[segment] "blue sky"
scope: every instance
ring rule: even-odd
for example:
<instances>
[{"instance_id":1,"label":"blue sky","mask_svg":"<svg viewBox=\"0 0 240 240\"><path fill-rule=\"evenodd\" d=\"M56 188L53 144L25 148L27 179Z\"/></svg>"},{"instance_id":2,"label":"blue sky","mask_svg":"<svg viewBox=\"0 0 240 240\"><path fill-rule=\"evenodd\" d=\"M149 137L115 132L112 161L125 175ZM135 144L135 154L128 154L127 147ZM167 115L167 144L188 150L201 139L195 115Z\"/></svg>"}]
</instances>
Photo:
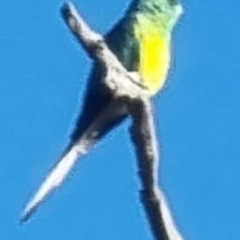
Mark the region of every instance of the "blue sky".
<instances>
[{"instance_id":1,"label":"blue sky","mask_svg":"<svg viewBox=\"0 0 240 240\"><path fill-rule=\"evenodd\" d=\"M0 239L36 240L103 239L151 240L152 236L147 225L143 209L139 202L138 193L140 186L137 178L135 157L128 134L129 120L109 135L79 164L63 187L48 201L26 225L19 225L18 220L24 204L37 187L68 142L68 136L72 128L76 114L80 109L87 77L90 67L90 61L71 35L60 17L59 10L63 2L58 0L44 1L0 1L0 133L0 162L1 166L0 181ZM187 239L202 240L232 240L239 239L240 217L240 183L239 179L240 165L240 110L240 90L239 1L232 0L230 5L224 1L196 1L184 0L185 13L175 33L173 50L174 56L168 84L164 91L156 97L156 119L161 151L161 166L160 170L161 181L178 225ZM81 0L75 3L92 27L103 33L118 20L128 0L109 1L97 0L93 2Z\"/></svg>"}]
</instances>

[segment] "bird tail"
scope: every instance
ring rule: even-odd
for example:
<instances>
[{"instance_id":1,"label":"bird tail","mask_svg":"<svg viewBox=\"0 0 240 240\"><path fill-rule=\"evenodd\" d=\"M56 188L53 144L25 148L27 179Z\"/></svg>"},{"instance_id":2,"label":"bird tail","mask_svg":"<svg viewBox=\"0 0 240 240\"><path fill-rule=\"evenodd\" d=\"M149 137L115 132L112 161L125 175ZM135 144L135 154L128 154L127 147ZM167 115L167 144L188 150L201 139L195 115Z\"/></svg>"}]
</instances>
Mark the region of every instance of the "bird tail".
<instances>
[{"instance_id":1,"label":"bird tail","mask_svg":"<svg viewBox=\"0 0 240 240\"><path fill-rule=\"evenodd\" d=\"M70 144L63 156L52 169L39 188L35 194L30 200L27 204L24 210L21 218L21 222L27 221L47 197L52 194L55 189L59 187L66 178L77 162L82 155L86 154L91 147L99 140L99 135L100 137L102 132L112 122L114 125L126 116L127 112L126 107L123 103L116 101L111 101L103 110L78 140ZM118 115L115 114L118 113Z\"/></svg>"},{"instance_id":2,"label":"bird tail","mask_svg":"<svg viewBox=\"0 0 240 240\"><path fill-rule=\"evenodd\" d=\"M71 170L75 164L80 155L81 152L78 150L77 146L73 146L70 150L53 168L49 174L40 186L38 190L35 194L27 204L24 210L23 214L21 218L21 222L23 222L27 221L36 210L43 201L59 186L60 186L63 181Z\"/></svg>"}]
</instances>

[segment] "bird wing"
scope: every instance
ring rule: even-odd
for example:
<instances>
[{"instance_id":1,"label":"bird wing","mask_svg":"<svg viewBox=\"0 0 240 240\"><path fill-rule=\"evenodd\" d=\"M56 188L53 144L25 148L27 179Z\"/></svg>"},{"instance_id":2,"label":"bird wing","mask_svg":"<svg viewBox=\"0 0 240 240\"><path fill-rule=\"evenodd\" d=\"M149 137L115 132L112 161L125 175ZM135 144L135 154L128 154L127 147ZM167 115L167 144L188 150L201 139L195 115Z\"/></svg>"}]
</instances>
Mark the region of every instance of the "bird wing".
<instances>
[{"instance_id":1,"label":"bird wing","mask_svg":"<svg viewBox=\"0 0 240 240\"><path fill-rule=\"evenodd\" d=\"M55 189L59 187L81 156L87 152L94 144L97 141L124 119L125 119L128 113L127 108L123 103L113 99L111 93L107 91L103 84L104 73L102 68L95 62L92 71L88 80L88 84L84 101L83 109L77 120L72 134L70 138L70 142L63 155L57 163L52 169L30 201L27 204L22 215L21 221L26 221L36 210L41 204ZM133 71L137 61L137 53L134 47L135 42L131 35L131 29L124 18L105 37L106 41L110 48L128 70Z\"/></svg>"},{"instance_id":2,"label":"bird wing","mask_svg":"<svg viewBox=\"0 0 240 240\"><path fill-rule=\"evenodd\" d=\"M109 119L115 119L118 113L121 120L126 114L127 108L123 103L116 100L117 101L110 101L105 107L102 111L94 120L91 124L85 131L79 140L74 143L63 156L53 168L42 183L37 191L27 204L24 210L21 219L22 223L23 222L27 221L30 217L37 209L41 204L55 189L59 187L68 175L82 155L86 154L98 139L97 137L99 130L105 129L109 123Z\"/></svg>"}]
</instances>

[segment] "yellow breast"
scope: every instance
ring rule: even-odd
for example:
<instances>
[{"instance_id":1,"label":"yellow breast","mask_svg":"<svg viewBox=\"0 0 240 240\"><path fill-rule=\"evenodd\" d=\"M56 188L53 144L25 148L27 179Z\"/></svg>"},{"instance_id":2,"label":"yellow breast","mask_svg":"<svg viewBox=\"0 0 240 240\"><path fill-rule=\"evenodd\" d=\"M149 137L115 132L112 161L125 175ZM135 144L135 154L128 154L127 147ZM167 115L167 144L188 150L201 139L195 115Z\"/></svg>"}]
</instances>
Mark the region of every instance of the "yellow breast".
<instances>
[{"instance_id":1,"label":"yellow breast","mask_svg":"<svg viewBox=\"0 0 240 240\"><path fill-rule=\"evenodd\" d=\"M169 41L165 38L161 36L160 32L156 28L152 27L147 24L144 28L137 25L135 28L135 35L138 41L139 47L139 72L144 83L149 89L152 95L156 94L163 86L166 80L169 67L170 63L170 52Z\"/></svg>"}]
</instances>

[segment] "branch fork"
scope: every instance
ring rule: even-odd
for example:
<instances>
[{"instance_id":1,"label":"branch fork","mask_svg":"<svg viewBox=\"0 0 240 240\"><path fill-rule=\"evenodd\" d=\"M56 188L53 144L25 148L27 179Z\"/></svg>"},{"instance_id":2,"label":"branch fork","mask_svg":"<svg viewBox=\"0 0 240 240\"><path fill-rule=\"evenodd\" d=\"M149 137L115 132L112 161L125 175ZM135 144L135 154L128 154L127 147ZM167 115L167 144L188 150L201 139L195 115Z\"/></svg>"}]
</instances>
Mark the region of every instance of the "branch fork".
<instances>
[{"instance_id":1,"label":"branch fork","mask_svg":"<svg viewBox=\"0 0 240 240\"><path fill-rule=\"evenodd\" d=\"M162 190L159 185L158 180L159 150L155 130L150 91L143 85L139 74L127 71L115 55L111 52L106 43L103 36L95 32L90 28L79 14L72 3L65 3L61 9L62 17L70 30L91 58L95 61L105 70L105 76L103 82L107 88L117 100L125 102L133 119L133 123L130 132L137 156L138 166L138 172L142 185L142 189L140 192L141 201L145 209L149 225L156 240L184 240L175 224ZM28 211L28 206L23 221L27 219L34 210ZM75 155L80 150L76 149ZM104 119L104 113L100 117Z\"/></svg>"},{"instance_id":2,"label":"branch fork","mask_svg":"<svg viewBox=\"0 0 240 240\"><path fill-rule=\"evenodd\" d=\"M158 174L159 156L158 145L155 130L153 114L152 112L151 95L147 88L141 82L140 76L136 73L128 72L118 60L116 56L112 53L101 35L93 31L84 21L71 3L66 3L62 9L62 15L66 23L72 32L91 58L99 63L106 70L106 76L103 82L116 98L125 101L128 107L133 120L133 124L131 130L131 134L135 149L138 161L138 172L142 183L141 200L145 208L148 220L154 236L156 240L184 240L175 224L163 193L158 184Z\"/></svg>"}]
</instances>

